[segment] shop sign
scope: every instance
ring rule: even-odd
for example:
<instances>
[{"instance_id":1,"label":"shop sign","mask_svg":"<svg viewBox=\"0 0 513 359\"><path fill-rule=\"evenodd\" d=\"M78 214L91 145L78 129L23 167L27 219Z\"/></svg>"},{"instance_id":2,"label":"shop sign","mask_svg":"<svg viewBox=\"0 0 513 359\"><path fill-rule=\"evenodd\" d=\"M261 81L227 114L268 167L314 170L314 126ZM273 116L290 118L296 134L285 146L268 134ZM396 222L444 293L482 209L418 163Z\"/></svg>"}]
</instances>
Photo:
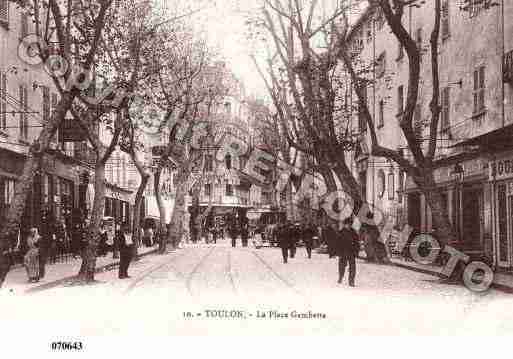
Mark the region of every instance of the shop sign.
<instances>
[{"instance_id":1,"label":"shop sign","mask_svg":"<svg viewBox=\"0 0 513 359\"><path fill-rule=\"evenodd\" d=\"M513 177L513 159L507 158L509 159L503 159L490 162L489 171L489 180L499 180L508 179Z\"/></svg>"}]
</instances>

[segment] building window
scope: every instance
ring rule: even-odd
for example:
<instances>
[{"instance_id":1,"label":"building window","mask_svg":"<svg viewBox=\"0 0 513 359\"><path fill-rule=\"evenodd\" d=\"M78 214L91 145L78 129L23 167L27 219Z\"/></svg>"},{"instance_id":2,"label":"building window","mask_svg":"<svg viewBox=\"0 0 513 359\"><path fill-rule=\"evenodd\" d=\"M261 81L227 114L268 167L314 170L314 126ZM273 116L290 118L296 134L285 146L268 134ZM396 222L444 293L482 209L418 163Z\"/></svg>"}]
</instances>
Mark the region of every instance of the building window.
<instances>
[{"instance_id":1,"label":"building window","mask_svg":"<svg viewBox=\"0 0 513 359\"><path fill-rule=\"evenodd\" d=\"M20 84L19 89L19 93L20 113L19 120L20 138L25 140L28 139L28 120L27 116L28 108L28 92L26 87Z\"/></svg>"},{"instance_id":2,"label":"building window","mask_svg":"<svg viewBox=\"0 0 513 359\"><path fill-rule=\"evenodd\" d=\"M376 18L375 20L376 26L378 31L381 31L383 28L386 21L385 17L383 13L383 12L378 10L376 14Z\"/></svg>"},{"instance_id":3,"label":"building window","mask_svg":"<svg viewBox=\"0 0 513 359\"><path fill-rule=\"evenodd\" d=\"M4 130L4 132L7 128L7 78L6 74L0 71L0 130Z\"/></svg>"},{"instance_id":4,"label":"building window","mask_svg":"<svg viewBox=\"0 0 513 359\"><path fill-rule=\"evenodd\" d=\"M383 77L386 71L386 51L383 51L379 56L377 60L376 61L376 77L379 78Z\"/></svg>"},{"instance_id":5,"label":"building window","mask_svg":"<svg viewBox=\"0 0 513 359\"><path fill-rule=\"evenodd\" d=\"M386 183L385 182L385 175L383 170L381 168L378 172L377 177L378 177L377 184L377 193L379 198L382 198L384 194L385 190Z\"/></svg>"},{"instance_id":6,"label":"building window","mask_svg":"<svg viewBox=\"0 0 513 359\"><path fill-rule=\"evenodd\" d=\"M444 87L441 92L441 114L440 112L441 119L441 127L442 131L445 131L449 129L450 123L450 87Z\"/></svg>"},{"instance_id":7,"label":"building window","mask_svg":"<svg viewBox=\"0 0 513 359\"><path fill-rule=\"evenodd\" d=\"M359 180L361 188L362 198L362 199L365 203L367 199L367 171L363 171L359 173Z\"/></svg>"},{"instance_id":8,"label":"building window","mask_svg":"<svg viewBox=\"0 0 513 359\"><path fill-rule=\"evenodd\" d=\"M11 203L14 196L15 181L10 179L4 179L2 180L3 184L3 196L2 201L4 205L9 206Z\"/></svg>"},{"instance_id":9,"label":"building window","mask_svg":"<svg viewBox=\"0 0 513 359\"><path fill-rule=\"evenodd\" d=\"M398 189L398 202L401 203L402 203L403 197L404 188L405 184L405 180L406 176L405 177L405 172L401 170L399 174Z\"/></svg>"},{"instance_id":10,"label":"building window","mask_svg":"<svg viewBox=\"0 0 513 359\"><path fill-rule=\"evenodd\" d=\"M362 98L363 106L359 106L359 117L358 115L359 123L359 129L360 133L366 132L367 128L366 117L365 119L363 107L367 105L367 89L365 85L363 85L362 90Z\"/></svg>"},{"instance_id":11,"label":"building window","mask_svg":"<svg viewBox=\"0 0 513 359\"><path fill-rule=\"evenodd\" d=\"M372 28L372 24L373 23L369 22L367 28L367 34L366 39L367 37L367 43L370 43L372 40L373 35Z\"/></svg>"},{"instance_id":12,"label":"building window","mask_svg":"<svg viewBox=\"0 0 513 359\"><path fill-rule=\"evenodd\" d=\"M225 110L226 114L230 115L231 113L231 103L227 102L223 105L225 106Z\"/></svg>"},{"instance_id":13,"label":"building window","mask_svg":"<svg viewBox=\"0 0 513 359\"><path fill-rule=\"evenodd\" d=\"M225 161L226 169L230 170L232 167L232 159L230 154L227 154L225 157Z\"/></svg>"},{"instance_id":14,"label":"building window","mask_svg":"<svg viewBox=\"0 0 513 359\"><path fill-rule=\"evenodd\" d=\"M388 198L389 200L393 200L394 199L395 185L395 177L393 172L390 172L388 175L388 181L387 185L388 189Z\"/></svg>"},{"instance_id":15,"label":"building window","mask_svg":"<svg viewBox=\"0 0 513 359\"><path fill-rule=\"evenodd\" d=\"M0 0L0 25L1 25L7 28L9 23L9 0Z\"/></svg>"},{"instance_id":16,"label":"building window","mask_svg":"<svg viewBox=\"0 0 513 359\"><path fill-rule=\"evenodd\" d=\"M416 40L417 48L419 52L420 59L422 59L422 49L423 43L422 32L422 28L418 28L416 31Z\"/></svg>"},{"instance_id":17,"label":"building window","mask_svg":"<svg viewBox=\"0 0 513 359\"><path fill-rule=\"evenodd\" d=\"M233 185L230 184L226 184L226 196L233 196Z\"/></svg>"},{"instance_id":18,"label":"building window","mask_svg":"<svg viewBox=\"0 0 513 359\"><path fill-rule=\"evenodd\" d=\"M402 115L404 110L404 89L403 85L402 85L398 87L397 92L397 113L398 115Z\"/></svg>"},{"instance_id":19,"label":"building window","mask_svg":"<svg viewBox=\"0 0 513 359\"><path fill-rule=\"evenodd\" d=\"M28 15L23 9L21 13L20 30L20 38L23 39L27 37L29 31L28 16Z\"/></svg>"},{"instance_id":20,"label":"building window","mask_svg":"<svg viewBox=\"0 0 513 359\"><path fill-rule=\"evenodd\" d=\"M213 170L213 156L209 154L207 154L206 156L205 154L204 172L212 172Z\"/></svg>"},{"instance_id":21,"label":"building window","mask_svg":"<svg viewBox=\"0 0 513 359\"><path fill-rule=\"evenodd\" d=\"M65 179L61 178L59 179L60 185L60 194L61 202L60 213L62 218L70 214L74 206L74 185L72 181Z\"/></svg>"},{"instance_id":22,"label":"building window","mask_svg":"<svg viewBox=\"0 0 513 359\"><path fill-rule=\"evenodd\" d=\"M449 4L449 0L443 0L442 4L441 15L441 25L442 39L444 40L448 38L450 34L450 23Z\"/></svg>"},{"instance_id":23,"label":"building window","mask_svg":"<svg viewBox=\"0 0 513 359\"><path fill-rule=\"evenodd\" d=\"M404 56L404 48L401 42L398 39L398 49L397 56L396 60L398 61L402 59Z\"/></svg>"},{"instance_id":24,"label":"building window","mask_svg":"<svg viewBox=\"0 0 513 359\"><path fill-rule=\"evenodd\" d=\"M469 16L472 17L479 15L483 6L483 4L488 2L488 0L466 0L467 4L467 8L469 12Z\"/></svg>"},{"instance_id":25,"label":"building window","mask_svg":"<svg viewBox=\"0 0 513 359\"><path fill-rule=\"evenodd\" d=\"M210 184L205 184L204 193L205 191L205 196L210 197L212 194L212 185Z\"/></svg>"},{"instance_id":26,"label":"building window","mask_svg":"<svg viewBox=\"0 0 513 359\"><path fill-rule=\"evenodd\" d=\"M474 105L474 113L479 113L485 109L485 66L480 66L474 70L474 89L473 93Z\"/></svg>"},{"instance_id":27,"label":"building window","mask_svg":"<svg viewBox=\"0 0 513 359\"><path fill-rule=\"evenodd\" d=\"M53 93L51 95L51 115L49 116L54 116L56 112L59 100L59 98L57 94ZM60 125L57 129L57 130L52 141L61 142L60 129Z\"/></svg>"},{"instance_id":28,"label":"building window","mask_svg":"<svg viewBox=\"0 0 513 359\"><path fill-rule=\"evenodd\" d=\"M43 86L41 87L42 91L42 95L43 97L42 106L43 120L46 122L50 120L51 113L50 92L49 88L47 86Z\"/></svg>"},{"instance_id":29,"label":"building window","mask_svg":"<svg viewBox=\"0 0 513 359\"><path fill-rule=\"evenodd\" d=\"M382 128L384 125L384 100L380 100L379 103L378 124L377 122L377 124L378 128Z\"/></svg>"}]
</instances>

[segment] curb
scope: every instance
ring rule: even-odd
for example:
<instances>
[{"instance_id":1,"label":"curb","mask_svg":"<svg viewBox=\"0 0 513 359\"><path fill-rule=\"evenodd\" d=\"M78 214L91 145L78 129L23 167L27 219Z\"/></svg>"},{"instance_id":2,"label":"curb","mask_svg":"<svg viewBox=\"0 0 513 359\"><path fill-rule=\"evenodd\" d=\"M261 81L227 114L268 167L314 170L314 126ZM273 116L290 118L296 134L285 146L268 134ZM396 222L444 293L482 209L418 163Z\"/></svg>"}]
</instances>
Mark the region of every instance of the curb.
<instances>
[{"instance_id":1,"label":"curb","mask_svg":"<svg viewBox=\"0 0 513 359\"><path fill-rule=\"evenodd\" d=\"M407 265L408 264L399 263L391 261L391 263L395 266L412 271L430 275L441 278L442 279L447 278L447 277L435 271L430 270ZM513 294L513 287L504 284L498 283L494 281L491 285L490 288L492 288L509 294Z\"/></svg>"},{"instance_id":2,"label":"curb","mask_svg":"<svg viewBox=\"0 0 513 359\"><path fill-rule=\"evenodd\" d=\"M31 294L42 291L54 288L60 285L77 277L77 275L73 275L71 276L65 277L54 281L37 286L29 289L24 292L24 294ZM111 263L100 266L95 268L95 273L99 273L112 268L118 267L120 262L118 258L116 261ZM149 255L158 253L158 248L138 255L139 258Z\"/></svg>"}]
</instances>

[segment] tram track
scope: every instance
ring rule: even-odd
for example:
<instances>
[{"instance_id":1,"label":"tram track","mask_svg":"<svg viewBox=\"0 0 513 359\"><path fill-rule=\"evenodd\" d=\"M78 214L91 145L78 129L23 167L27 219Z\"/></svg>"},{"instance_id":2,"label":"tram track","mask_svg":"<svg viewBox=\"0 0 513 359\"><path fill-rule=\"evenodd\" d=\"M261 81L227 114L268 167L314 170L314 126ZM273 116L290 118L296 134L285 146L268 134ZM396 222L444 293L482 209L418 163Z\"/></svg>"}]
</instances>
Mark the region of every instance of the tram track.
<instances>
[{"instance_id":1,"label":"tram track","mask_svg":"<svg viewBox=\"0 0 513 359\"><path fill-rule=\"evenodd\" d=\"M258 254L254 251L251 251L251 252L267 270L271 272L275 278L276 278L283 283L291 290L296 294L302 297L308 302L309 302L309 300L307 296L296 288L296 287L281 275L273 269L271 265L266 261Z\"/></svg>"},{"instance_id":2,"label":"tram track","mask_svg":"<svg viewBox=\"0 0 513 359\"><path fill-rule=\"evenodd\" d=\"M175 263L178 259L183 258L188 254L191 253L190 251L174 256L168 260L153 267L146 271L142 274L137 277L128 287L124 292L125 295L133 291L137 286L140 283L149 277L153 274L167 267L173 271L176 275L182 279L185 284L188 293L192 296L190 285L191 279L193 275L197 272L201 265L211 254L214 251L215 247L212 247L205 255L201 257L199 262L197 263L192 272L187 275L182 272L176 268Z\"/></svg>"}]
</instances>

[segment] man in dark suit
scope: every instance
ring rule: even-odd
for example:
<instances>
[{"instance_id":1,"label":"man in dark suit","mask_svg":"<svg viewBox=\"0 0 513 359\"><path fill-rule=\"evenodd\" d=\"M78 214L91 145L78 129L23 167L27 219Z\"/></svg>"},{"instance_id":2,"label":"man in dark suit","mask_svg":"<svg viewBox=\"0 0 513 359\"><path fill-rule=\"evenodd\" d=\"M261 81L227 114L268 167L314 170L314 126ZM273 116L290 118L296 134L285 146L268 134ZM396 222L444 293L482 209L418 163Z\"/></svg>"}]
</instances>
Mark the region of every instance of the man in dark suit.
<instances>
[{"instance_id":1,"label":"man in dark suit","mask_svg":"<svg viewBox=\"0 0 513 359\"><path fill-rule=\"evenodd\" d=\"M134 249L133 238L128 225L125 225L122 231L118 231L118 240L120 255L119 273L118 277L121 279L130 278L127 271L131 261L133 257Z\"/></svg>"},{"instance_id":2,"label":"man in dark suit","mask_svg":"<svg viewBox=\"0 0 513 359\"><path fill-rule=\"evenodd\" d=\"M352 227L353 222L351 218L346 218L343 223L343 227L339 234L339 236L336 247L336 253L339 258L339 276L338 283L342 283L345 272L345 268L349 262L349 285L353 287L355 286L356 264L356 258L359 248L359 239L357 234Z\"/></svg>"},{"instance_id":3,"label":"man in dark suit","mask_svg":"<svg viewBox=\"0 0 513 359\"><path fill-rule=\"evenodd\" d=\"M284 224L280 224L277 229L277 239L282 252L283 260L284 264L288 262L288 253L291 245L290 242L290 223L286 223Z\"/></svg>"},{"instance_id":4,"label":"man in dark suit","mask_svg":"<svg viewBox=\"0 0 513 359\"><path fill-rule=\"evenodd\" d=\"M302 234L303 240L305 244L306 249L308 258L311 259L312 250L313 246L313 239L316 234L316 230L312 223L308 223L304 229Z\"/></svg>"}]
</instances>

